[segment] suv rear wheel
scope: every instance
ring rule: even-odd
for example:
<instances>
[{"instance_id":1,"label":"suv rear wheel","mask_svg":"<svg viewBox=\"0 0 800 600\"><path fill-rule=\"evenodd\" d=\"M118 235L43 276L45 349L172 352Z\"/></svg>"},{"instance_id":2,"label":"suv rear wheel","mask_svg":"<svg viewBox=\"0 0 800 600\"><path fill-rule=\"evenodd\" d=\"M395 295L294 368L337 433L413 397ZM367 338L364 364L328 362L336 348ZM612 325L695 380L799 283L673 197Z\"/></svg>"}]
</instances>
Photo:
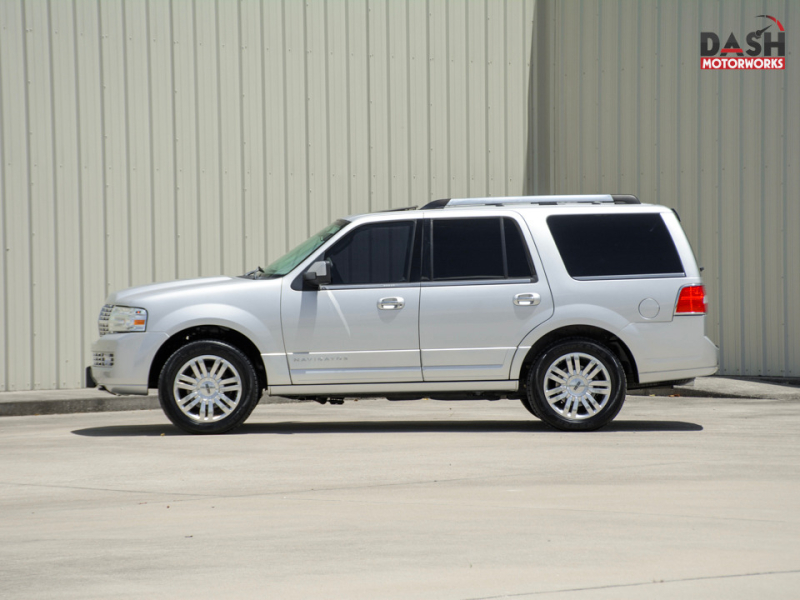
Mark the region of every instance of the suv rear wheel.
<instances>
[{"instance_id":1,"label":"suv rear wheel","mask_svg":"<svg viewBox=\"0 0 800 600\"><path fill-rule=\"evenodd\" d=\"M167 417L177 426L187 432L195 434L213 434L227 432L241 425L249 416L259 401L257 378L253 365L241 351L231 345L215 340L201 340L189 343L175 351L166 362L159 378L159 401Z\"/></svg>"},{"instance_id":2,"label":"suv rear wheel","mask_svg":"<svg viewBox=\"0 0 800 600\"><path fill-rule=\"evenodd\" d=\"M567 431L587 431L599 429L613 420L622 408L626 393L626 378L623 367L615 354L606 347L595 341L582 339L573 339L560 342L550 347L536 360L529 373L527 385L528 400L533 414L555 428Z\"/></svg>"}]
</instances>

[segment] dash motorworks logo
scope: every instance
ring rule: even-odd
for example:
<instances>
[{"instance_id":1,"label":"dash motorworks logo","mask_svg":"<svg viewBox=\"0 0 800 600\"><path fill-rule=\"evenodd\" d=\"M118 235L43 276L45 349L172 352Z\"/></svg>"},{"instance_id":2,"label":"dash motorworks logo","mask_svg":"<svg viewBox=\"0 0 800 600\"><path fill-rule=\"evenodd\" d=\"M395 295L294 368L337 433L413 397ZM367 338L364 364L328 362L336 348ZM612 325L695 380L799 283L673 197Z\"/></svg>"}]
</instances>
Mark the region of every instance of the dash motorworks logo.
<instances>
[{"instance_id":1,"label":"dash motorworks logo","mask_svg":"<svg viewBox=\"0 0 800 600\"><path fill-rule=\"evenodd\" d=\"M722 47L720 37L714 32L701 32L701 69L718 70L785 70L786 43L784 26L776 17L768 15L759 15L755 18L762 19L755 30L745 34L746 49L742 47L732 31L726 41Z\"/></svg>"}]
</instances>

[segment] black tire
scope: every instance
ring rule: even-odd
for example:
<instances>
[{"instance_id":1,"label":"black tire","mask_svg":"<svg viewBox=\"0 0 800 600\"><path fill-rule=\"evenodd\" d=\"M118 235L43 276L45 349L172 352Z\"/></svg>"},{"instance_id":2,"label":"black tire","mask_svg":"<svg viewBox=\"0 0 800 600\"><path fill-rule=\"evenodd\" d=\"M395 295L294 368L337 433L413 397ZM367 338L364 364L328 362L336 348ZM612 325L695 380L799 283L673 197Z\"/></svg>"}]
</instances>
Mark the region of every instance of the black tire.
<instances>
[{"instance_id":1,"label":"black tire","mask_svg":"<svg viewBox=\"0 0 800 600\"><path fill-rule=\"evenodd\" d=\"M259 389L255 369L250 361L239 349L226 343L214 340L200 340L189 343L175 351L166 362L159 377L159 399L162 409L171 422L186 432L194 434L216 434L228 432L242 425L252 412L259 401Z\"/></svg>"},{"instance_id":2,"label":"black tire","mask_svg":"<svg viewBox=\"0 0 800 600\"><path fill-rule=\"evenodd\" d=\"M613 420L622 408L626 395L626 377L623 367L616 355L604 345L588 339L574 338L559 342L550 347L537 358L529 372L527 384L527 393L532 413L554 428L566 431L590 431L599 429Z\"/></svg>"},{"instance_id":3,"label":"black tire","mask_svg":"<svg viewBox=\"0 0 800 600\"><path fill-rule=\"evenodd\" d=\"M521 403L530 414L537 418L540 418L534 409L530 402L529 398L526 396L521 398L520 399Z\"/></svg>"}]
</instances>

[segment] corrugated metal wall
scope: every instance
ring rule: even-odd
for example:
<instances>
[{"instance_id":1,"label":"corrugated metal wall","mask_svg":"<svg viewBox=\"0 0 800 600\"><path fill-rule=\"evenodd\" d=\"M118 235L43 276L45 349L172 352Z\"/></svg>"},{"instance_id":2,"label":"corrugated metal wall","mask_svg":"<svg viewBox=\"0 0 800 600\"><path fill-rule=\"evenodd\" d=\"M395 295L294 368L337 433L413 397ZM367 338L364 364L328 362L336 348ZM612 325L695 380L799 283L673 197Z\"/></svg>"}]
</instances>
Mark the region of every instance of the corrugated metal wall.
<instances>
[{"instance_id":1,"label":"corrugated metal wall","mask_svg":"<svg viewBox=\"0 0 800 600\"><path fill-rule=\"evenodd\" d=\"M535 81L550 88L550 131L540 139L540 150L551 147L550 170L553 193L613 192L638 194L643 201L660 203L678 209L701 266L710 296L709 335L721 345L721 372L734 375L800 376L800 57L795 50L800 39L800 6L795 2L705 1L701 2L605 1L550 2L537 21L537 31L547 39L548 56L536 56L550 67L550 77ZM762 13L777 16L786 28L787 52L785 71L701 71L699 53L700 31L716 31L724 42L732 31L743 44L745 34L763 26Z\"/></svg>"},{"instance_id":2,"label":"corrugated metal wall","mask_svg":"<svg viewBox=\"0 0 800 600\"><path fill-rule=\"evenodd\" d=\"M0 233L3 252L0 262L0 391L80 387L98 312L108 291L148 282L223 273L237 274L273 259L334 218L350 213L423 203L437 197L518 194L538 186L536 171L526 166L529 131L529 87L534 1L454 1L168 1L3 0L0 4Z\"/></svg>"},{"instance_id":3,"label":"corrugated metal wall","mask_svg":"<svg viewBox=\"0 0 800 600\"><path fill-rule=\"evenodd\" d=\"M108 291L147 282L225 273L234 275L271 260L331 220L343 214L423 203L438 197L533 193L622 192L677 208L705 271L710 297L710 335L721 344L723 373L800 376L800 60L794 52L800 9L792 2L478 1L163 1L5 0L0 3L0 311L0 391L80 387L98 310ZM712 72L699 69L699 31L751 32L759 14L775 14L787 26L788 54L785 72Z\"/></svg>"}]
</instances>

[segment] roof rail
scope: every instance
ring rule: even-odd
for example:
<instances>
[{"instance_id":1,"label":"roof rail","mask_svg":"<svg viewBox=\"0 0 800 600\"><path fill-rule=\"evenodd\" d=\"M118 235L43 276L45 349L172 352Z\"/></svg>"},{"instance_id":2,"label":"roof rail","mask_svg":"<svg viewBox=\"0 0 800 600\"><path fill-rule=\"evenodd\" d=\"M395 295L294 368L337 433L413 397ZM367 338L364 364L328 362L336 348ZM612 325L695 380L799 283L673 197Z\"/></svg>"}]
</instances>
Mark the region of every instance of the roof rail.
<instances>
[{"instance_id":1,"label":"roof rail","mask_svg":"<svg viewBox=\"0 0 800 600\"><path fill-rule=\"evenodd\" d=\"M415 206L406 206L408 207L393 208L376 211L374 212L380 213L393 212L412 211L417 209L419 207Z\"/></svg>"},{"instance_id":2,"label":"roof rail","mask_svg":"<svg viewBox=\"0 0 800 600\"><path fill-rule=\"evenodd\" d=\"M503 206L521 204L552 205L577 203L600 204L640 204L639 199L633 195L609 195L556 195L534 196L504 197L466 198L458 199L443 199L435 200L421 207L421 210L436 209L459 206Z\"/></svg>"}]
</instances>

